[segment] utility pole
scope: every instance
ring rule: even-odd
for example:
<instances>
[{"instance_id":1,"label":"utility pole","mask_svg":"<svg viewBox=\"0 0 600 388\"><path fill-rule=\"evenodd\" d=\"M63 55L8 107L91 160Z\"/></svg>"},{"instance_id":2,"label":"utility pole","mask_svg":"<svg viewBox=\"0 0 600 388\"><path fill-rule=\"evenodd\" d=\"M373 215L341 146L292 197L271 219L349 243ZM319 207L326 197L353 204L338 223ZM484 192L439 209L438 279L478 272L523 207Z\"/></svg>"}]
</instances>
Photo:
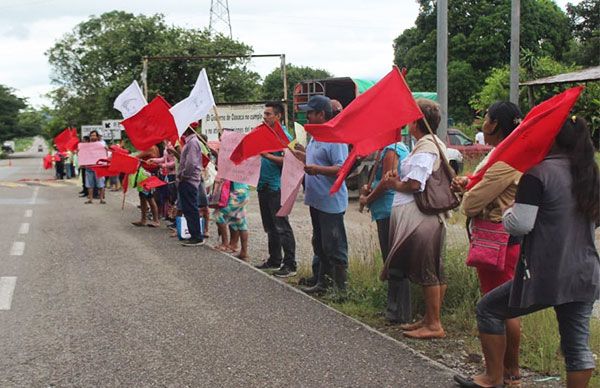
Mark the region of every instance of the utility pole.
<instances>
[{"instance_id":1,"label":"utility pole","mask_svg":"<svg viewBox=\"0 0 600 388\"><path fill-rule=\"evenodd\" d=\"M441 120L436 134L445 141L447 132L448 122L448 75L447 71L448 57L448 4L447 0L437 0L437 7L437 67L436 71L437 75L437 92L438 100L441 110Z\"/></svg>"},{"instance_id":2,"label":"utility pole","mask_svg":"<svg viewBox=\"0 0 600 388\"><path fill-rule=\"evenodd\" d=\"M520 49L520 0L511 0L511 34L510 57L510 92L509 96L510 101L518 106L519 104L519 71Z\"/></svg>"},{"instance_id":3,"label":"utility pole","mask_svg":"<svg viewBox=\"0 0 600 388\"><path fill-rule=\"evenodd\" d=\"M232 39L232 30L231 26L229 9L228 4L228 0L211 0L210 12L209 31L215 34L220 33Z\"/></svg>"}]
</instances>

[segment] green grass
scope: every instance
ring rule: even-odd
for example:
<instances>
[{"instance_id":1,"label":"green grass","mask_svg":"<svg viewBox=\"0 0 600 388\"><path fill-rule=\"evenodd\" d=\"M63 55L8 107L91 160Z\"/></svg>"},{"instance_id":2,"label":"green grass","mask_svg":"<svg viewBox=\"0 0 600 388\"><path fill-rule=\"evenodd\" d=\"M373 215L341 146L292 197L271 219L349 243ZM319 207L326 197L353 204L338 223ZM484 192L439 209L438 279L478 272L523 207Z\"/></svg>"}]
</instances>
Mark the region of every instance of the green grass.
<instances>
[{"instance_id":1,"label":"green grass","mask_svg":"<svg viewBox=\"0 0 600 388\"><path fill-rule=\"evenodd\" d=\"M22 138L18 138L14 140L15 142L15 152L23 152L27 150L32 146L34 139L33 137L26 137Z\"/></svg>"},{"instance_id":2,"label":"green grass","mask_svg":"<svg viewBox=\"0 0 600 388\"><path fill-rule=\"evenodd\" d=\"M464 264L468 246L448 247L445 257L445 269L448 282L448 289L442 311L442 320L450 338L464 340L464 351L482 354L478 340L475 315L475 306L480 297L478 281L475 271ZM373 252L368 260L364 254L361 258L350 258L349 279L347 297L343 301L335 294L326 295L322 300L338 310L374 327L385 327L385 322L382 313L385 309L387 293L387 284L380 281L379 276L382 266L382 261L379 252ZM551 308L522 318L521 366L541 374L558 375L565 375L563 359L559 351L560 341L555 314ZM594 354L600 355L600 321L592 318L591 335L591 344ZM420 287L412 287L413 313L423 315L424 306ZM310 273L310 264L306 263L298 270L302 277ZM600 374L595 371L592 386L600 386ZM458 212L453 218L454 223L465 223Z\"/></svg>"}]
</instances>

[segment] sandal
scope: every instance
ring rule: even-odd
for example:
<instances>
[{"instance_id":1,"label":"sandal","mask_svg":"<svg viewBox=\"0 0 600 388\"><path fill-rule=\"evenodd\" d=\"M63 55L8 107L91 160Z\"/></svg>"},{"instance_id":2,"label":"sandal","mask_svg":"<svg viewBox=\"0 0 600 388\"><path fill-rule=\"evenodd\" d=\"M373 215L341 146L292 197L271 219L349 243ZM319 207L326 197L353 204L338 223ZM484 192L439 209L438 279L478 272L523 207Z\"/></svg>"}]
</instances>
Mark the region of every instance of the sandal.
<instances>
[{"instance_id":1,"label":"sandal","mask_svg":"<svg viewBox=\"0 0 600 388\"><path fill-rule=\"evenodd\" d=\"M137 221L135 222L131 222L132 225L139 227L145 226L147 224L145 223L140 222L142 221Z\"/></svg>"},{"instance_id":2,"label":"sandal","mask_svg":"<svg viewBox=\"0 0 600 388\"><path fill-rule=\"evenodd\" d=\"M92 204L93 203L92 200L88 200L83 203L85 204Z\"/></svg>"},{"instance_id":3,"label":"sandal","mask_svg":"<svg viewBox=\"0 0 600 388\"><path fill-rule=\"evenodd\" d=\"M459 384L460 387L475 388L487 388L474 382L472 377L465 377L458 375L454 375L454 381ZM489 388L502 388L503 386L501 383L500 385L496 385Z\"/></svg>"},{"instance_id":4,"label":"sandal","mask_svg":"<svg viewBox=\"0 0 600 388\"><path fill-rule=\"evenodd\" d=\"M504 387L520 388L521 386L521 376L519 375L514 376L510 375L505 375L504 378Z\"/></svg>"},{"instance_id":5,"label":"sandal","mask_svg":"<svg viewBox=\"0 0 600 388\"><path fill-rule=\"evenodd\" d=\"M245 256L237 255L235 257L240 260L244 262L249 262L250 260L249 261L249 256Z\"/></svg>"},{"instance_id":6,"label":"sandal","mask_svg":"<svg viewBox=\"0 0 600 388\"><path fill-rule=\"evenodd\" d=\"M106 204L106 201L104 200L100 200L100 204Z\"/></svg>"},{"instance_id":7,"label":"sandal","mask_svg":"<svg viewBox=\"0 0 600 388\"><path fill-rule=\"evenodd\" d=\"M149 227L154 228L156 228L160 227L160 223L156 223L153 222L145 224Z\"/></svg>"},{"instance_id":8,"label":"sandal","mask_svg":"<svg viewBox=\"0 0 600 388\"><path fill-rule=\"evenodd\" d=\"M228 246L218 245L214 247L214 249L219 251L227 253L232 253L236 251L231 250Z\"/></svg>"}]
</instances>

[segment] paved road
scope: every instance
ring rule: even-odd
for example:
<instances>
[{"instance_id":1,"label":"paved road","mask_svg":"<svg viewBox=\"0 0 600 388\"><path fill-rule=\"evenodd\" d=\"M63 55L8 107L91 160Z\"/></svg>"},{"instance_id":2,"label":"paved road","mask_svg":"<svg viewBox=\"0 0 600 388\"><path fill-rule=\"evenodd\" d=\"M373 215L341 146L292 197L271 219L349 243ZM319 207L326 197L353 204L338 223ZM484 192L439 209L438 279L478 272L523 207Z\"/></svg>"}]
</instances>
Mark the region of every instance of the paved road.
<instances>
[{"instance_id":1,"label":"paved road","mask_svg":"<svg viewBox=\"0 0 600 388\"><path fill-rule=\"evenodd\" d=\"M164 229L136 228L129 223L137 214L134 206L127 204L124 211L120 211L120 196L108 196L108 205L84 205L76 194L78 188L73 184L43 181L52 174L40 170L41 160L17 154L10 167L0 160L0 213L3 221L0 238L0 387L131 386L348 386L442 387L451 386L451 371L417 355L405 346L379 334L240 262L205 247L193 248L182 247L169 237ZM42 180L17 183L22 177Z\"/></svg>"}]
</instances>

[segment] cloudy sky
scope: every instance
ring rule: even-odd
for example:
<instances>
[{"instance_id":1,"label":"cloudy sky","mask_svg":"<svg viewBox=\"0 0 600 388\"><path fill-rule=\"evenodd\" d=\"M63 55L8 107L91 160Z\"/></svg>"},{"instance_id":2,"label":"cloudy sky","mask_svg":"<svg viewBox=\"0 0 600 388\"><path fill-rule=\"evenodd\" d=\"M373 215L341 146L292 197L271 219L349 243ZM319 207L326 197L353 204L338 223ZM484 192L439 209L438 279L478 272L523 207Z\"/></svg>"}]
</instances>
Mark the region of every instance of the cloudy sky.
<instances>
[{"instance_id":1,"label":"cloudy sky","mask_svg":"<svg viewBox=\"0 0 600 388\"><path fill-rule=\"evenodd\" d=\"M229 0L233 37L253 46L255 53L285 53L288 62L299 65L323 68L337 75L377 79L389 71L393 58L392 40L404 30L412 26L418 12L416 0L314 0L292 1L260 0ZM203 28L208 26L211 0L182 0L168 1L146 0L109 0L97 1L75 0L0 0L0 84L14 88L19 96L26 97L35 107L49 102L42 96L51 89L50 67L44 54L57 40L91 15L97 15L115 9L141 14L163 13L168 23L191 28ZM278 59L260 59L253 62L254 69L264 76L278 65ZM564 7L566 0L558 0L559 6Z\"/></svg>"}]
</instances>

